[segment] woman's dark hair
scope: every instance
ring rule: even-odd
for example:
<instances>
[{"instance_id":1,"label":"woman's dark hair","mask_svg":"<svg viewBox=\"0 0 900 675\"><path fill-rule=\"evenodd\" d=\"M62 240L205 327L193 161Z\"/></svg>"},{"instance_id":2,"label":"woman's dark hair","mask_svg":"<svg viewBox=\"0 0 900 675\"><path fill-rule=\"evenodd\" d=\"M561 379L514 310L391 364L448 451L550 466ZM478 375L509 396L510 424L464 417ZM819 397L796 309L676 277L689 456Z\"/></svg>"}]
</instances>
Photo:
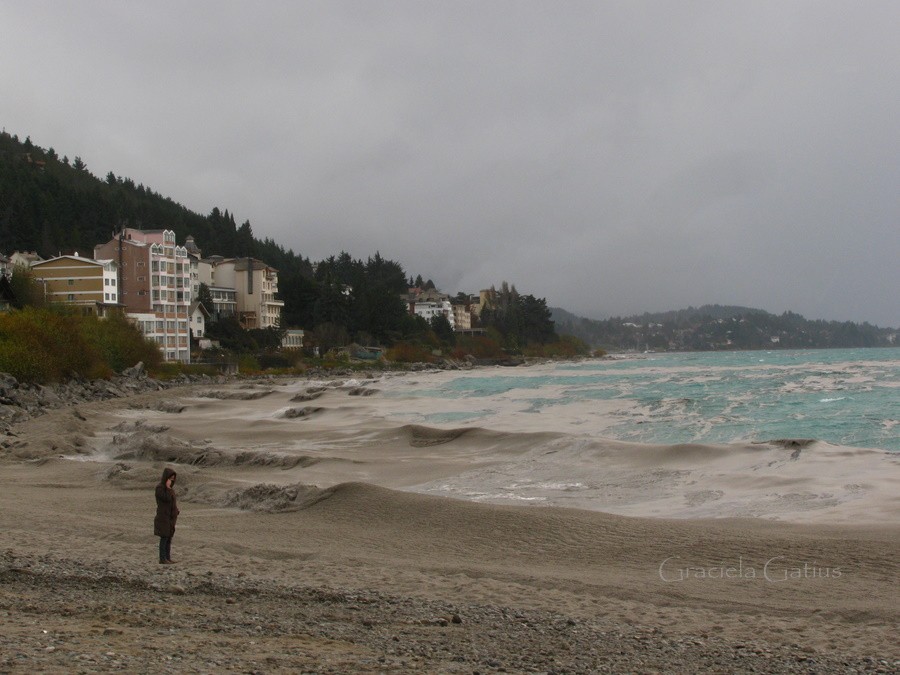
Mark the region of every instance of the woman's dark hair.
<instances>
[{"instance_id":1,"label":"woman's dark hair","mask_svg":"<svg viewBox=\"0 0 900 675\"><path fill-rule=\"evenodd\" d=\"M168 479L171 478L176 477L177 473L172 469L167 467L163 470L162 477L160 483L161 486L165 486Z\"/></svg>"}]
</instances>

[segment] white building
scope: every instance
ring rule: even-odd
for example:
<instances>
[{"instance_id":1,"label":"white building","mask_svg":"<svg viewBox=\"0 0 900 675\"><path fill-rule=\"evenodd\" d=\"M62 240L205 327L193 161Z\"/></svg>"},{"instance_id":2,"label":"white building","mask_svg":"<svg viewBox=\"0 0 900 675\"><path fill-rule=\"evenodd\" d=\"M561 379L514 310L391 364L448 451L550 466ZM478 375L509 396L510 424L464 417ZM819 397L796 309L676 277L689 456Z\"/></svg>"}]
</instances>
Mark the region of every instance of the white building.
<instances>
[{"instance_id":1,"label":"white building","mask_svg":"<svg viewBox=\"0 0 900 675\"><path fill-rule=\"evenodd\" d=\"M454 312L450 300L448 296L433 289L417 293L411 293L407 299L409 307L411 313L421 317L430 323L433 318L437 316L442 316L446 317L451 327L455 330L455 321Z\"/></svg>"},{"instance_id":2,"label":"white building","mask_svg":"<svg viewBox=\"0 0 900 675\"><path fill-rule=\"evenodd\" d=\"M192 299L191 288L191 267L186 248L177 245L174 230L143 230L126 227L120 234L106 243L94 247L94 257L98 259L111 259L118 264L118 278L119 302L124 304L129 315L143 315L152 314L156 317L153 333L145 334L157 342L166 361L190 362L189 334L189 310ZM147 325L147 318L134 319L143 327Z\"/></svg>"},{"instance_id":3,"label":"white building","mask_svg":"<svg viewBox=\"0 0 900 675\"><path fill-rule=\"evenodd\" d=\"M284 331L281 343L281 347L284 349L298 349L303 348L304 330L300 329L288 329Z\"/></svg>"},{"instance_id":4,"label":"white building","mask_svg":"<svg viewBox=\"0 0 900 675\"><path fill-rule=\"evenodd\" d=\"M196 299L191 305L189 313L190 320L189 325L191 334L194 339L199 339L205 337L205 331L206 323L210 315L208 310Z\"/></svg>"}]
</instances>

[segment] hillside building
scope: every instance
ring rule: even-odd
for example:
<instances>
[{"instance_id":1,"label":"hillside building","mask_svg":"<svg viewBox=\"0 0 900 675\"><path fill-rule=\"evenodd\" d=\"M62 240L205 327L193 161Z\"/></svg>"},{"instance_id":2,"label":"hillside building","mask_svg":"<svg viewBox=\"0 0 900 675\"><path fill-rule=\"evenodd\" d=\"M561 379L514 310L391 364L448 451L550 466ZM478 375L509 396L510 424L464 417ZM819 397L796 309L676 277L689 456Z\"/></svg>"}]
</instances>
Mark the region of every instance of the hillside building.
<instances>
[{"instance_id":1,"label":"hillside building","mask_svg":"<svg viewBox=\"0 0 900 675\"><path fill-rule=\"evenodd\" d=\"M117 267L114 261L108 259L98 260L84 258L77 255L64 255L52 259L33 262L31 268L33 279L43 286L44 297L48 302L71 305L81 308L83 313L104 316L111 310L119 309Z\"/></svg>"},{"instance_id":2,"label":"hillside building","mask_svg":"<svg viewBox=\"0 0 900 675\"><path fill-rule=\"evenodd\" d=\"M472 326L470 306L463 304L452 304L453 322L454 331L466 331L471 330Z\"/></svg>"},{"instance_id":3,"label":"hillside building","mask_svg":"<svg viewBox=\"0 0 900 675\"><path fill-rule=\"evenodd\" d=\"M277 270L262 261L252 258L228 258L214 261L212 267L212 279L214 283L210 288L214 303L217 304L217 291L224 310L231 301L226 291L234 290L234 312L244 329L264 328L278 328L281 323L281 314L284 302L275 298L278 288Z\"/></svg>"},{"instance_id":4,"label":"hillside building","mask_svg":"<svg viewBox=\"0 0 900 675\"><path fill-rule=\"evenodd\" d=\"M186 248L176 244L175 232L168 230L143 230L126 227L119 235L94 249L95 258L112 260L117 263L119 302L124 305L128 314L133 317L143 329L150 323L149 315L153 316L154 331L146 334L158 343L166 361L190 362L189 331L189 310L192 299L190 262Z\"/></svg>"},{"instance_id":5,"label":"hillside building","mask_svg":"<svg viewBox=\"0 0 900 675\"><path fill-rule=\"evenodd\" d=\"M410 313L423 318L430 323L435 316L445 316L450 324L451 328L455 328L455 315L448 296L434 289L422 291L414 288L405 299Z\"/></svg>"}]
</instances>

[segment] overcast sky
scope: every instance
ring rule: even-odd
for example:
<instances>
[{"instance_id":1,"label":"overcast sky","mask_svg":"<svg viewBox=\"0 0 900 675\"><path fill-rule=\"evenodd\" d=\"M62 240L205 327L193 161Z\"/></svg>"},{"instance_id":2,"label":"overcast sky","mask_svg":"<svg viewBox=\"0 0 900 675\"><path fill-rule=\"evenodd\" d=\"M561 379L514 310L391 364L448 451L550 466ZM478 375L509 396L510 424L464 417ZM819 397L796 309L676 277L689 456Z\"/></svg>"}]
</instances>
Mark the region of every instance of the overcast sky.
<instances>
[{"instance_id":1,"label":"overcast sky","mask_svg":"<svg viewBox=\"0 0 900 675\"><path fill-rule=\"evenodd\" d=\"M711 303L738 304L818 318L900 324L900 1L663 2L398 1L310 2L48 2L0 0L0 123L8 131L86 162L92 174L128 176L200 213L226 207L255 231L315 260L346 250L362 259L378 251L449 292L477 290L504 281L582 315L598 318Z\"/></svg>"}]
</instances>

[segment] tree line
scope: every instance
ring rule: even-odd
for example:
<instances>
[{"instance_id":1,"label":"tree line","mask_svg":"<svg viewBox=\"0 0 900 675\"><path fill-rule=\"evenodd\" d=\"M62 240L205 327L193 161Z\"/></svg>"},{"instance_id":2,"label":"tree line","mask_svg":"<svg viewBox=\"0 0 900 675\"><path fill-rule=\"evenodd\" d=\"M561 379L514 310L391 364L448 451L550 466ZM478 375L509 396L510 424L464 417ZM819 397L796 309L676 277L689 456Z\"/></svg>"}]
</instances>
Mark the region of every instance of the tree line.
<instances>
[{"instance_id":1,"label":"tree line","mask_svg":"<svg viewBox=\"0 0 900 675\"><path fill-rule=\"evenodd\" d=\"M721 350L887 347L896 344L896 330L863 323L811 320L792 312L775 315L762 310L735 306L707 305L697 308L691 307L677 311L593 320L582 318L558 308L551 310L558 327L591 345L613 350L696 351Z\"/></svg>"},{"instance_id":2,"label":"tree line","mask_svg":"<svg viewBox=\"0 0 900 675\"><path fill-rule=\"evenodd\" d=\"M410 314L403 298L409 287L434 288L434 282L407 273L399 262L383 257L379 251L363 260L344 252L315 263L308 258L268 238L256 239L249 219L239 225L233 213L217 207L203 216L142 184L110 172L102 179L95 177L81 158L59 157L53 148L45 149L5 132L0 135L0 243L7 253L17 250L35 251L44 258L76 252L89 257L95 244L107 241L123 227L172 230L182 244L190 234L204 255L259 258L278 270L279 296L284 302L281 326L305 328L316 343L326 347L356 342L391 345L404 340L453 348L456 339L443 316L431 323ZM544 299L521 294L504 282L498 292L493 289L491 306L481 320L501 349L517 352L526 347L559 341ZM223 325L221 331L238 344L247 336L234 336L234 326ZM266 338L259 335L253 344L266 344Z\"/></svg>"}]
</instances>

